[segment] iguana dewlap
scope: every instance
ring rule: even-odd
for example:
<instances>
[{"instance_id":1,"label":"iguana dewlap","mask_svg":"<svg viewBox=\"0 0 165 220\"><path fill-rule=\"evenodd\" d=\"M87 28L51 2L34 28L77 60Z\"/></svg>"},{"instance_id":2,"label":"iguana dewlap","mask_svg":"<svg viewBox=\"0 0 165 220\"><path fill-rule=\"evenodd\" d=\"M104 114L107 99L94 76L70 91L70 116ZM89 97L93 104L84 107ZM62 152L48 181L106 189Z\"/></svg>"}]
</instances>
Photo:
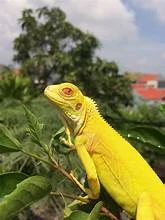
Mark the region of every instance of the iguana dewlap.
<instances>
[{"instance_id":1,"label":"iguana dewlap","mask_svg":"<svg viewBox=\"0 0 165 220\"><path fill-rule=\"evenodd\" d=\"M81 161L86 171L90 190L87 191L89 197L94 199L99 197L100 187L100 183L104 186L106 190L123 209L138 220L165 220L165 188L163 184L156 174L139 153L118 133L102 118L93 100L83 95L79 89L74 85L70 83L63 83L61 84L48 86L43 93L53 102L64 124L68 138L68 142L70 146L74 146Z\"/></svg>"}]
</instances>

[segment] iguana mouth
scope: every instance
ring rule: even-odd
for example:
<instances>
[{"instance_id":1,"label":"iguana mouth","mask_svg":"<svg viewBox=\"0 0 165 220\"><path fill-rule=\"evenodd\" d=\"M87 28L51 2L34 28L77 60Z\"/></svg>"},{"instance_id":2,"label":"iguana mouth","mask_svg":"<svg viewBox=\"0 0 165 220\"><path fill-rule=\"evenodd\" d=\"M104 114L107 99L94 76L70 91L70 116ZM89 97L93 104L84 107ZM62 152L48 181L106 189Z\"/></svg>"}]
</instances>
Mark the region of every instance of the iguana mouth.
<instances>
[{"instance_id":1,"label":"iguana mouth","mask_svg":"<svg viewBox=\"0 0 165 220\"><path fill-rule=\"evenodd\" d=\"M58 99L56 94L56 97L55 95L51 90L51 86L49 86L45 88L44 93L53 103L53 104L57 105L57 107L64 104L63 103L63 102Z\"/></svg>"}]
</instances>

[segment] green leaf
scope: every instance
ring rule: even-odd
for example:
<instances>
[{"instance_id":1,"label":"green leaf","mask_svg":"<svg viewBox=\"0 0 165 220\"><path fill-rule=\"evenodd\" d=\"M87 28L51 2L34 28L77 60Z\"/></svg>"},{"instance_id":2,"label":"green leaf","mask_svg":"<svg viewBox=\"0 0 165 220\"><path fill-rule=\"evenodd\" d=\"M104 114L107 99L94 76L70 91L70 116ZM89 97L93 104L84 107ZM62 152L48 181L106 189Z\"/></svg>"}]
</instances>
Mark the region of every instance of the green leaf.
<instances>
[{"instance_id":1,"label":"green leaf","mask_svg":"<svg viewBox=\"0 0 165 220\"><path fill-rule=\"evenodd\" d=\"M87 213L79 210L75 211L74 211L69 215L70 216L63 219L67 220L78 220L76 219L83 220L99 220L100 216L100 210L103 204L103 202L101 201L97 203L92 210L90 214Z\"/></svg>"},{"instance_id":2,"label":"green leaf","mask_svg":"<svg viewBox=\"0 0 165 220\"><path fill-rule=\"evenodd\" d=\"M43 129L44 124L43 126L42 122L41 124L35 115L29 110L24 106L24 108L26 116L28 123L28 127L29 127L28 131L32 138L33 142L37 144L42 145L40 140L41 138L41 133Z\"/></svg>"},{"instance_id":3,"label":"green leaf","mask_svg":"<svg viewBox=\"0 0 165 220\"><path fill-rule=\"evenodd\" d=\"M157 129L152 127L144 126L140 126L132 128L128 131L127 137L131 139L135 139L137 141L142 142L151 146L156 147L156 148L161 150L165 150L165 134L160 131Z\"/></svg>"},{"instance_id":4,"label":"green leaf","mask_svg":"<svg viewBox=\"0 0 165 220\"><path fill-rule=\"evenodd\" d=\"M52 135L52 137L49 142L49 146L51 149L54 139L55 141L55 138L59 137L65 130L64 126L63 128L62 126L56 133Z\"/></svg>"},{"instance_id":5,"label":"green leaf","mask_svg":"<svg viewBox=\"0 0 165 220\"><path fill-rule=\"evenodd\" d=\"M28 122L29 128L32 130L39 132L41 132L43 128L43 124L41 124L34 114L28 109L24 106L25 111Z\"/></svg>"},{"instance_id":6,"label":"green leaf","mask_svg":"<svg viewBox=\"0 0 165 220\"><path fill-rule=\"evenodd\" d=\"M63 218L66 220L78 220L76 219L81 220L87 220L89 215L89 214L82 211L73 211L69 217Z\"/></svg>"},{"instance_id":7,"label":"green leaf","mask_svg":"<svg viewBox=\"0 0 165 220\"><path fill-rule=\"evenodd\" d=\"M21 145L20 143L11 133L4 125L0 125L0 153L13 152L19 151L20 147L21 149Z\"/></svg>"},{"instance_id":8,"label":"green leaf","mask_svg":"<svg viewBox=\"0 0 165 220\"><path fill-rule=\"evenodd\" d=\"M160 106L160 110L165 113L165 104L161 104Z\"/></svg>"},{"instance_id":9,"label":"green leaf","mask_svg":"<svg viewBox=\"0 0 165 220\"><path fill-rule=\"evenodd\" d=\"M101 202L100 200L94 207L88 217L87 220L99 220L100 214L100 210L103 204L102 200Z\"/></svg>"},{"instance_id":10,"label":"green leaf","mask_svg":"<svg viewBox=\"0 0 165 220\"><path fill-rule=\"evenodd\" d=\"M0 219L3 220L9 220L13 218L15 216L21 211L25 208L29 206L33 203L37 201L45 196L50 192L51 188L51 186L49 182L45 177L39 176L33 176L24 180L20 183L18 184L16 189L11 193L4 197L3 201L0 204Z\"/></svg>"},{"instance_id":11,"label":"green leaf","mask_svg":"<svg viewBox=\"0 0 165 220\"><path fill-rule=\"evenodd\" d=\"M26 174L19 172L7 172L9 173L4 173L0 174L0 199L3 199L4 196L10 193L15 189L17 184L22 181L28 177Z\"/></svg>"}]
</instances>

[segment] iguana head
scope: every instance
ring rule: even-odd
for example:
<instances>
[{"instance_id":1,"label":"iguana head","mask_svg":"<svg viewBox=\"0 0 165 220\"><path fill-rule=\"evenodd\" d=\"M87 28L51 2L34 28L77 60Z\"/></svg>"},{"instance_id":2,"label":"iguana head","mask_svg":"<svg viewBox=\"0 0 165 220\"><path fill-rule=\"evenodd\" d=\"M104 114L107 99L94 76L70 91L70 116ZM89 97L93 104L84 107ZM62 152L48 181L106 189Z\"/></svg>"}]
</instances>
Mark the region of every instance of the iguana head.
<instances>
[{"instance_id":1,"label":"iguana head","mask_svg":"<svg viewBox=\"0 0 165 220\"><path fill-rule=\"evenodd\" d=\"M44 91L44 93L51 101L55 106L59 114L60 118L62 118L62 120L72 133L75 133L81 126L84 120L85 110L86 106L85 105L85 100L84 96L78 88L74 85L70 83L62 83L60 84L47 86Z\"/></svg>"}]
</instances>

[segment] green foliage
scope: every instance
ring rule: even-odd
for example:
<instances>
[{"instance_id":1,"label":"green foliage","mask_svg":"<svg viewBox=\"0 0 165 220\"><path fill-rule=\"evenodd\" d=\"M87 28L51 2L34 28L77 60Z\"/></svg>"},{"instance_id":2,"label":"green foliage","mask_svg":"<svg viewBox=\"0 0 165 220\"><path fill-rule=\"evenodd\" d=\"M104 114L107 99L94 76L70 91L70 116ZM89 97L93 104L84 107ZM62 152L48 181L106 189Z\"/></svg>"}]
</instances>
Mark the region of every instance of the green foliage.
<instances>
[{"instance_id":1,"label":"green foliage","mask_svg":"<svg viewBox=\"0 0 165 220\"><path fill-rule=\"evenodd\" d=\"M65 179L65 177L59 176L59 178L57 174L49 173L52 168L50 168L54 166L54 157L55 159L53 144L54 146L54 138L60 135L62 131L62 130L54 133L56 134L49 135L46 140L47 144L45 142L41 142L40 137L41 133L40 133L43 129L43 125L41 125L35 115L29 110L25 107L24 107L28 124L28 133L30 134L30 138L29 140L24 142L23 138L20 145L20 143L17 138L13 137L13 136L9 130L3 125L2 126L2 130L0 138L0 142L2 146L2 148L0 145L0 149L3 149L3 152L12 152L13 147L11 151L11 145L13 145L17 148L13 150L15 150L21 151L19 152L18 152L16 157L18 162L18 160L19 156L20 152L21 152L25 155L21 165L21 169L26 166L27 166L26 163L30 160L27 160L26 156L30 156L32 161L35 162L34 165L36 169L36 171L40 173L42 170L42 175L43 175L45 171L45 175L49 176L51 183L52 181L54 182L54 186L53 188L59 189L61 190L65 188L68 184ZM13 198L14 196L16 199L16 195L12 193L16 191L13 191L11 194L12 195L11 200L9 196L9 202L7 199L7 204L13 209L15 208L17 213L24 208L30 203L26 204L27 200L25 200L25 203L19 208ZM28 147L28 145L32 145L34 143L41 147L37 149L35 148ZM43 167L40 172L39 170L40 170L37 166L38 161L42 162L41 166L39 167ZM11 155L8 155L4 161L9 160L10 162ZM8 210L4 210L4 215L8 215ZM4 219L6 218L0 215L0 218ZM62 188L60 182L61 180L63 183ZM73 192L74 187L71 187L71 191ZM28 170L31 169L29 164L28 166ZM14 205L12 207L12 203L15 203L16 207ZM24 133L27 130L25 125L25 129ZM62 158L58 161L62 162ZM27 195L23 195L27 197L29 193L28 192ZM4 205L3 203L3 208L6 209ZM19 198L18 199L18 203L20 203ZM34 200L29 200L32 202L34 202ZM0 211L1 209L1 203L0 205ZM49 165L49 168L46 167ZM9 212L11 211L9 208ZM12 212L15 213L15 211Z\"/></svg>"},{"instance_id":2,"label":"green foliage","mask_svg":"<svg viewBox=\"0 0 165 220\"><path fill-rule=\"evenodd\" d=\"M19 20L22 28L22 32L14 41L14 47L15 51L14 60L21 64L22 67L27 74L32 77L33 81L41 87L43 88L47 83L58 83L64 81L73 82L83 89L86 94L97 99L99 103L105 102L106 107L111 105L115 109L119 104L128 105L132 104L132 98L130 82L125 75L118 75L119 67L114 61L110 62L102 59L96 56L96 50L98 49L100 44L97 38L91 34L82 31L67 21L65 14L63 11L56 7L51 9L44 7L36 10L28 9L24 10L21 19Z\"/></svg>"},{"instance_id":3,"label":"green foliage","mask_svg":"<svg viewBox=\"0 0 165 220\"><path fill-rule=\"evenodd\" d=\"M43 133L41 133L43 129L43 124L39 123L38 119L34 116L34 114L25 107L24 107L26 115L26 116L28 123L28 128L29 126L28 132L32 139L34 143L38 144L39 146L41 145L42 147L41 138L41 134Z\"/></svg>"},{"instance_id":4,"label":"green foliage","mask_svg":"<svg viewBox=\"0 0 165 220\"><path fill-rule=\"evenodd\" d=\"M140 104L135 106L131 108L130 107L124 108L121 106L116 109L116 112L107 112L106 116L106 120L112 124L116 129L121 131L122 132L129 129L133 127L139 126L143 126L143 125L157 128L161 130L164 130L165 126L164 114L160 109L159 105L147 105L145 102L144 104Z\"/></svg>"},{"instance_id":5,"label":"green foliage","mask_svg":"<svg viewBox=\"0 0 165 220\"><path fill-rule=\"evenodd\" d=\"M129 108L121 108L123 107L117 109L120 114L116 114L108 112L106 119L116 129L126 138L131 142L134 147L143 155L153 168L163 163L164 157L164 141L165 127L164 112L160 110L160 105L153 105L141 104L132 108L128 107ZM163 177L164 176L161 170L156 172L160 172L159 175Z\"/></svg>"},{"instance_id":6,"label":"green foliage","mask_svg":"<svg viewBox=\"0 0 165 220\"><path fill-rule=\"evenodd\" d=\"M72 72L79 65L84 65L91 59L95 49L97 48L99 44L97 39L90 34L84 33L66 20L66 17L64 12L58 8L49 9L46 7L37 9L35 12L31 9L26 9L23 11L21 19L19 20L23 31L20 36L15 39L14 44L14 48L16 52L14 60L23 64L25 70L27 70L27 73L40 83L44 83L48 81L51 77L60 79L64 77L68 72Z\"/></svg>"},{"instance_id":7,"label":"green foliage","mask_svg":"<svg viewBox=\"0 0 165 220\"><path fill-rule=\"evenodd\" d=\"M165 113L165 104L161 104L163 105L160 105L160 110Z\"/></svg>"},{"instance_id":8,"label":"green foliage","mask_svg":"<svg viewBox=\"0 0 165 220\"><path fill-rule=\"evenodd\" d=\"M5 196L1 203L0 204L0 219L2 220L6 220L10 219L15 216L22 210L26 207L30 205L36 201L40 199L49 193L51 189L51 186L49 182L46 178L39 176L33 176L24 180L18 184L16 189L9 194Z\"/></svg>"},{"instance_id":9,"label":"green foliage","mask_svg":"<svg viewBox=\"0 0 165 220\"><path fill-rule=\"evenodd\" d=\"M80 190L75 187L75 185L70 183L69 180L60 173L52 170L52 165L56 159L62 168L68 171L73 170L78 179L84 179L85 175L81 165L74 153L74 152L69 153L68 149L63 146L59 141L59 136L63 135L64 128L60 129L61 125L57 119L56 114L41 95L28 103L28 109L11 101L7 99L0 104L0 122L7 126L9 130L4 126L0 124L0 160L1 158L0 171L3 172L14 170L19 170L27 173L31 175L37 174L47 176L53 184L53 190L60 193L67 193L73 195L80 195ZM85 79L89 79L89 83L81 78L82 75L77 73L82 71L80 67L73 75L76 83L77 78L85 92L98 99L97 100L102 105L104 113L116 129L117 127L125 137L134 144L134 145L150 162L153 154L155 162L164 157L165 148L164 139L165 141L164 104L160 107L143 105L134 109L128 108L115 108L117 103L127 104L128 93L121 89L123 84L129 91L129 82L118 74L118 67L113 63L101 60L95 60L94 63L98 65L92 65L92 69L84 72ZM17 178L13 176L12 178L3 176L5 182L11 183L11 190L6 188L1 191L3 195L15 192ZM78 218L89 217L89 214L81 211L71 212L71 216L67 217ZM115 111L111 113L104 103L114 104ZM58 203L59 209L63 208L63 200L55 197L55 203ZM17 212L27 205L25 204L20 208L17 207ZM70 199L67 199L67 203L70 203ZM119 85L116 89L114 85ZM113 210L112 205L109 210ZM0 183L2 178L0 174ZM95 70L98 74L94 74ZM12 204L13 199L10 199ZM23 116L25 112L26 117ZM149 153L145 154L147 150ZM99 79L103 76L102 80Z\"/></svg>"},{"instance_id":10,"label":"green foliage","mask_svg":"<svg viewBox=\"0 0 165 220\"><path fill-rule=\"evenodd\" d=\"M78 219L83 220L87 220L88 216L89 216L89 214L82 211L73 211L70 216L65 218L65 220L77 220Z\"/></svg>"},{"instance_id":11,"label":"green foliage","mask_svg":"<svg viewBox=\"0 0 165 220\"><path fill-rule=\"evenodd\" d=\"M85 212L81 211L76 211L70 212L72 213L68 216L70 217L63 218L66 220L78 220L76 219L85 220L99 220L100 218L100 212L102 205L103 207L103 202L101 201L97 203L89 214Z\"/></svg>"},{"instance_id":12,"label":"green foliage","mask_svg":"<svg viewBox=\"0 0 165 220\"><path fill-rule=\"evenodd\" d=\"M16 112L13 115L13 110L12 108L10 119L3 118L3 122L8 125L12 125L9 132L3 125L0 135L0 143L4 143L5 148L11 146L19 149L21 151L11 154L21 154L21 152L26 156L22 161L26 162L22 165L25 167L28 166L27 170L30 166L27 159L27 155L31 157L31 161L33 161L36 169L36 173L44 175L49 176L49 182L53 182L53 190L60 193L70 193L71 195L75 195L81 192L73 185L63 176L57 172L53 172L47 165L54 166L54 160L58 159L58 164L67 170L75 169L74 172L78 179L84 178L84 173L79 162L73 152L70 155L67 148L64 148L58 140L60 135L63 134L64 129L58 129L62 126L55 119L56 115L45 101L45 100L40 97L34 100L29 104L28 109L25 106L23 112L23 106L15 109ZM126 130L122 131L128 139L136 144L135 146L140 146L140 150L144 151L144 147L152 148L152 152L157 152L163 156L164 154L164 134L163 130L160 131L154 127L144 126L134 126L134 124L130 126L125 126ZM93 211L89 214L85 212L80 211L72 212L71 210L71 215L65 219L84 218L94 215L95 220L97 214ZM22 208L17 207L17 214L23 207L27 207L26 206L25 202ZM18 127L21 131L22 129L24 134L17 132ZM8 114L10 106L8 106L5 110ZM27 122L23 119L24 113L23 115L24 110ZM16 137L13 137L13 133L19 137L19 142ZM62 202L56 198L58 202L62 207ZM28 126L28 132L29 136L26 135L27 128L26 123ZM16 118L14 125L12 117ZM9 154L5 160L11 158ZM29 108L32 109L35 114L30 111ZM9 195L16 191L14 189ZM11 200L11 204L14 203L12 198ZM38 166L38 161L40 161L40 166ZM71 202L68 198L67 203ZM125 111L122 115L126 115ZM23 126L21 129L19 126ZM72 164L69 162L72 161Z\"/></svg>"},{"instance_id":13,"label":"green foliage","mask_svg":"<svg viewBox=\"0 0 165 220\"><path fill-rule=\"evenodd\" d=\"M31 136L27 135L27 120L25 116L24 106L19 104L13 103L11 104L9 100L7 98L6 102L2 102L0 106L0 113L1 123L8 127L13 134L17 137L18 137L20 141L24 143L26 142L30 142L31 140ZM34 99L26 105L36 116L37 120L42 121L45 126L44 126L42 134L42 138L46 141L52 136L50 135L54 133L62 126L61 124L58 120L55 112L47 101L42 97L44 96L38 96L40 97Z\"/></svg>"},{"instance_id":14,"label":"green foliage","mask_svg":"<svg viewBox=\"0 0 165 220\"><path fill-rule=\"evenodd\" d=\"M132 139L137 141L154 148L161 151L162 154L164 150L164 155L165 153L165 133L162 132L158 129L153 127L143 126L138 126L136 127L132 127L132 128L128 130L128 135L127 135L129 139Z\"/></svg>"},{"instance_id":15,"label":"green foliage","mask_svg":"<svg viewBox=\"0 0 165 220\"><path fill-rule=\"evenodd\" d=\"M4 173L0 174L0 183L1 187L0 194L0 200L2 200L4 196L10 193L15 189L17 184L27 178L28 176L23 173L19 172L7 172L9 173Z\"/></svg>"},{"instance_id":16,"label":"green foliage","mask_svg":"<svg viewBox=\"0 0 165 220\"><path fill-rule=\"evenodd\" d=\"M94 207L89 215L87 220L98 220L100 216L100 212L102 205L103 207L103 202L101 201L97 203Z\"/></svg>"},{"instance_id":17,"label":"green foliage","mask_svg":"<svg viewBox=\"0 0 165 220\"><path fill-rule=\"evenodd\" d=\"M85 33L67 21L66 17L64 12L58 8L49 9L46 7L35 10L27 9L22 12L22 16L19 21L22 28L22 33L15 39L14 44L15 53L14 58L21 66L28 77L22 76L15 76L11 74L1 74L3 78L0 82L0 122L8 127L0 126L0 158L2 162L0 165L0 171L6 171L17 170L25 172L31 175L37 174L47 176L48 180L41 177L30 177L23 181L24 176L20 177L16 174L4 174L0 175L0 182L3 178L7 182L11 184L9 188L5 188L1 191L3 195L8 194L0 204L0 219L5 219L10 218L25 208L49 193L50 189L48 181L53 183L53 191L60 195L63 194L80 195L81 191L64 176L59 170L64 168L68 173L74 169L74 173L80 180L85 180L85 175L79 160L76 156L60 143L59 138L63 134L64 128L60 129L61 125L58 120L55 113L42 96L31 100L31 92L29 89L31 85L31 81L39 86L34 88L33 92L38 93L40 87L43 88L48 83L58 83L64 81L72 82L78 85L84 93L95 99L101 107L103 114L114 127L121 131L122 134L150 161L152 157L150 151L154 156L154 160L164 157L165 142L164 105L160 108L153 106L149 107L145 105L131 109L132 99L130 80L124 75L120 75L118 65L113 61L104 60L96 56L96 51L100 45L98 39L90 33ZM88 209L88 213L79 210L74 212L65 204L71 214L66 219L100 219L100 208L103 202L99 202L92 210ZM55 197L53 203L58 204L59 210L63 208L63 199ZM113 201L109 204L103 195L103 200L108 203L112 211ZM71 199L66 199L65 203L70 203ZM26 102L26 107L19 105ZM5 69L6 73L11 69ZM123 108L123 106L129 106L129 108ZM56 169L59 165L60 169Z\"/></svg>"},{"instance_id":18,"label":"green foliage","mask_svg":"<svg viewBox=\"0 0 165 220\"><path fill-rule=\"evenodd\" d=\"M19 173L13 173L4 173L0 175L1 186L2 186L1 190L1 194L3 198L0 204L0 218L4 220L12 217L16 215L22 210L26 207L30 205L44 196L50 191L50 185L48 180L42 177L37 176L35 177L31 177L27 178L27 176L23 174ZM29 156L41 162L53 167L56 166L58 169L58 165L60 162L60 168L63 163L62 158L62 154L57 152L53 146L55 142L55 138L59 137L59 136L64 130L63 128L59 130L53 134L47 144L45 142L41 142L41 132L43 132L43 124L41 124L33 113L28 109L24 107L28 124L28 131L31 137L31 141L41 147L41 150L35 151L34 149L29 151L29 149L24 147L24 143L20 143L11 133L4 125L2 131L3 135L1 135L0 139L0 143L3 143L2 148L10 149L12 143L16 148L18 150L24 154ZM101 206L97 205L90 214L87 214L89 219L97 219L96 216L97 214L99 217L99 207ZM63 181L63 187L59 186L65 193L65 188L66 184ZM58 163L54 161L58 154ZM56 174L56 181L59 181ZM64 158L67 155L64 153ZM5 185L6 182L8 182L8 185ZM67 188L67 194L68 192L68 186ZM4 210L2 214L1 210ZM75 159L72 160L75 161ZM82 213L79 214L82 215Z\"/></svg>"},{"instance_id":19,"label":"green foliage","mask_svg":"<svg viewBox=\"0 0 165 220\"><path fill-rule=\"evenodd\" d=\"M31 81L29 77L20 75L14 75L12 72L12 70L8 71L10 72L6 72L6 74L4 74L0 81L0 101L5 101L6 99L19 100L17 101L27 102L31 97L30 93L30 89Z\"/></svg>"},{"instance_id":20,"label":"green foliage","mask_svg":"<svg viewBox=\"0 0 165 220\"><path fill-rule=\"evenodd\" d=\"M1 125L0 126L0 153L12 152L19 151L19 150L21 146L21 144L19 142L11 133L5 126Z\"/></svg>"}]
</instances>

